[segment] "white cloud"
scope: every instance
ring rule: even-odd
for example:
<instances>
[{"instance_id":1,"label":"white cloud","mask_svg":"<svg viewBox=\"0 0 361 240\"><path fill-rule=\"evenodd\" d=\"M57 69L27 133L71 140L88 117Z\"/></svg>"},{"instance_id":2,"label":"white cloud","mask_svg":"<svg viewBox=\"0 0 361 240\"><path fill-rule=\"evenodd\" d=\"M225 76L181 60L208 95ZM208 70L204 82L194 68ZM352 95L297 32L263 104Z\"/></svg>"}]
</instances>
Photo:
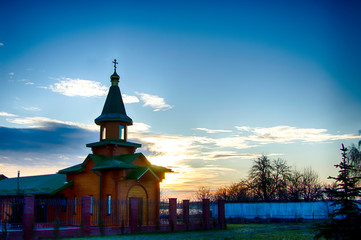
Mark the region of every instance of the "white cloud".
<instances>
[{"instance_id":1,"label":"white cloud","mask_svg":"<svg viewBox=\"0 0 361 240\"><path fill-rule=\"evenodd\" d=\"M27 85L34 85L34 84L32 81L31 83L29 79L23 79L25 78L17 80L19 82L24 82L26 86Z\"/></svg>"},{"instance_id":2,"label":"white cloud","mask_svg":"<svg viewBox=\"0 0 361 240\"><path fill-rule=\"evenodd\" d=\"M147 151L147 158L154 164L172 168L177 173L168 174L162 184L163 188L180 189L189 191L199 186L208 184L212 186L229 184L230 179L238 179L239 166L221 165L221 162L227 162L227 159L242 159L241 163L251 162L247 160L259 157L262 150L257 149L249 153L240 150L273 143L288 144L296 141L313 142L323 142L342 139L358 139L359 136L348 134L330 134L327 129L305 128L300 128L288 126L278 126L266 128L262 127L255 127L237 126L236 129L242 133L232 135L225 137L220 137L217 135L211 135L206 137L157 134L150 132L151 126L147 124L135 122L134 125L129 127L129 136L143 144L141 151ZM47 127L47 124L54 123L65 124L98 132L100 127L93 124L88 125L72 122L56 120L42 117L28 117L22 118L10 113L0 112L0 116L9 117L8 121L14 123L23 125L29 127ZM198 130L213 133L232 132L229 130L215 130L204 128L199 128ZM278 156L283 155L279 150L275 150L267 156ZM200 166L195 165L200 162ZM59 170L58 166L55 170Z\"/></svg>"},{"instance_id":3,"label":"white cloud","mask_svg":"<svg viewBox=\"0 0 361 240\"><path fill-rule=\"evenodd\" d=\"M142 149L150 152L151 153L148 157L153 164L171 167L178 165L179 161L186 159L202 159L203 157L202 149L207 148L207 143L212 143L211 139L208 139L204 137L188 136L176 136L160 134L156 134L148 132L146 133L132 133L131 137L144 144L143 145Z\"/></svg>"},{"instance_id":4,"label":"white cloud","mask_svg":"<svg viewBox=\"0 0 361 240\"><path fill-rule=\"evenodd\" d=\"M16 118L12 118L6 119L8 122L21 125L29 125L26 127L45 128L49 125L47 124L52 123L63 124L67 125L81 128L86 129L92 131L99 131L99 126L98 126L94 124L86 124L78 123L67 121L63 121L42 117L26 117L22 118L18 117Z\"/></svg>"},{"instance_id":5,"label":"white cloud","mask_svg":"<svg viewBox=\"0 0 361 240\"><path fill-rule=\"evenodd\" d=\"M253 158L257 158L261 156L261 154L254 154L242 153L238 153L235 151L225 151L221 150L219 151L215 151L207 152L205 153L206 157L205 160L213 160L220 159L237 158L248 159Z\"/></svg>"},{"instance_id":6,"label":"white cloud","mask_svg":"<svg viewBox=\"0 0 361 240\"><path fill-rule=\"evenodd\" d=\"M196 130L205 131L207 133L212 133L210 134L215 133L224 133L233 132L230 130L216 130L204 128L196 128Z\"/></svg>"},{"instance_id":7,"label":"white cloud","mask_svg":"<svg viewBox=\"0 0 361 240\"><path fill-rule=\"evenodd\" d=\"M9 72L8 75L13 76L16 74L13 72Z\"/></svg>"},{"instance_id":8,"label":"white cloud","mask_svg":"<svg viewBox=\"0 0 361 240\"><path fill-rule=\"evenodd\" d=\"M0 112L0 116L7 117L17 117L17 115L4 112Z\"/></svg>"},{"instance_id":9,"label":"white cloud","mask_svg":"<svg viewBox=\"0 0 361 240\"><path fill-rule=\"evenodd\" d=\"M141 100L138 99L138 97L125 94L122 94L122 96L124 103L129 103L127 104L132 103L137 103Z\"/></svg>"},{"instance_id":10,"label":"white cloud","mask_svg":"<svg viewBox=\"0 0 361 240\"><path fill-rule=\"evenodd\" d=\"M240 136L243 140L248 141L258 142L263 144L272 143L290 143L298 140L306 142L321 142L337 140L350 139L355 139L360 137L358 135L350 134L330 134L327 129L305 128L299 128L288 126L278 126L266 128L258 127L254 128L246 127L240 126L242 127L235 127L239 130L244 131L248 131L250 134L247 136Z\"/></svg>"},{"instance_id":11,"label":"white cloud","mask_svg":"<svg viewBox=\"0 0 361 240\"><path fill-rule=\"evenodd\" d=\"M150 127L151 126L144 123L136 122L130 127L129 128L129 132L130 134L135 133L142 133L149 132Z\"/></svg>"},{"instance_id":12,"label":"white cloud","mask_svg":"<svg viewBox=\"0 0 361 240\"><path fill-rule=\"evenodd\" d=\"M196 157L200 155L200 148L199 143L206 143L207 139L202 137L186 136L180 136L158 135L146 135L142 137L142 141L148 143L149 150L159 156L160 155L166 154L169 156L180 158L184 157L186 155L193 156L192 158Z\"/></svg>"},{"instance_id":13,"label":"white cloud","mask_svg":"<svg viewBox=\"0 0 361 240\"><path fill-rule=\"evenodd\" d=\"M66 96L70 96L93 97L103 96L107 95L108 87L101 85L101 83L95 81L79 79L63 78L57 80L60 81L48 87L48 89L52 90L53 92L57 92L62 94Z\"/></svg>"},{"instance_id":14,"label":"white cloud","mask_svg":"<svg viewBox=\"0 0 361 240\"><path fill-rule=\"evenodd\" d=\"M0 46L4 46L4 43L0 42Z\"/></svg>"},{"instance_id":15,"label":"white cloud","mask_svg":"<svg viewBox=\"0 0 361 240\"><path fill-rule=\"evenodd\" d=\"M236 129L240 131L251 131L251 127L245 126L236 126Z\"/></svg>"},{"instance_id":16,"label":"white cloud","mask_svg":"<svg viewBox=\"0 0 361 240\"><path fill-rule=\"evenodd\" d=\"M41 109L37 107L23 107L24 110L29 111L40 111Z\"/></svg>"},{"instance_id":17,"label":"white cloud","mask_svg":"<svg viewBox=\"0 0 361 240\"><path fill-rule=\"evenodd\" d=\"M217 138L213 139L216 146L223 148L227 148L244 149L255 147L259 146L257 145L259 144L251 143L247 142L247 139L241 136L231 136L229 137Z\"/></svg>"},{"instance_id":18,"label":"white cloud","mask_svg":"<svg viewBox=\"0 0 361 240\"><path fill-rule=\"evenodd\" d=\"M136 92L137 95L139 95L144 104L143 106L149 106L155 109L153 110L156 111L165 111L173 108L173 106L166 104L164 98L159 97L159 96L147 94L145 93L140 93Z\"/></svg>"}]
</instances>

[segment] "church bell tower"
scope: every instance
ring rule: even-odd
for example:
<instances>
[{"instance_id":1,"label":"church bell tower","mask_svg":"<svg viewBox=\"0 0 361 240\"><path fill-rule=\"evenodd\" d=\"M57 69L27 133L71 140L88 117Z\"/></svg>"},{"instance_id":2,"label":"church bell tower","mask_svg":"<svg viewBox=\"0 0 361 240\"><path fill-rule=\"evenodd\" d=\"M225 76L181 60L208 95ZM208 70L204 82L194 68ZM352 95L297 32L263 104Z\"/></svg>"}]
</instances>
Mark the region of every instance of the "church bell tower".
<instances>
[{"instance_id":1,"label":"church bell tower","mask_svg":"<svg viewBox=\"0 0 361 240\"><path fill-rule=\"evenodd\" d=\"M133 123L132 119L127 115L125 109L124 104L120 90L118 84L120 78L116 71L116 66L117 62L116 59L113 61L114 65L114 73L110 76L111 81L111 85L102 111L101 115L95 119L95 123L100 126L100 139L98 142L87 144L87 147L91 147L94 154L102 154L109 157L113 156L117 156L121 154L131 154L135 152L136 148L140 147L141 145L136 143L128 142L128 126L131 126Z\"/></svg>"}]
</instances>

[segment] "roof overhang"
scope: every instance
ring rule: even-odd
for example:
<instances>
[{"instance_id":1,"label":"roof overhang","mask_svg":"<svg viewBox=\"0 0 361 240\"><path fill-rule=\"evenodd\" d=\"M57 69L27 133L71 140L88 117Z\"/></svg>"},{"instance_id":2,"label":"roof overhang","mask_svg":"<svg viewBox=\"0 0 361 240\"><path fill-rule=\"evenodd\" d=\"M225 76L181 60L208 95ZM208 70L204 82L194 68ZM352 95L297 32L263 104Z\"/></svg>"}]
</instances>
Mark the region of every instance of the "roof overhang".
<instances>
[{"instance_id":1,"label":"roof overhang","mask_svg":"<svg viewBox=\"0 0 361 240\"><path fill-rule=\"evenodd\" d=\"M122 146L133 147L137 148L141 147L141 144L130 142L124 140L118 139L105 139L107 140L102 140L97 142L91 143L86 144L86 147L95 147L107 145L117 145Z\"/></svg>"}]
</instances>

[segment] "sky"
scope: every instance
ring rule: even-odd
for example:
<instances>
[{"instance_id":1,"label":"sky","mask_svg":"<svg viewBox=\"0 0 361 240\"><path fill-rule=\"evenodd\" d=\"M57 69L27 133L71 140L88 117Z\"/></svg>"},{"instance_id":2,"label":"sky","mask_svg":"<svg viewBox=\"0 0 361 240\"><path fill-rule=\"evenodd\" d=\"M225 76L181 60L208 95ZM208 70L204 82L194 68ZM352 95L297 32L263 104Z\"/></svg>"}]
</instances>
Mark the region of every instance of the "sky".
<instances>
[{"instance_id":1,"label":"sky","mask_svg":"<svg viewBox=\"0 0 361 240\"><path fill-rule=\"evenodd\" d=\"M311 168L318 173L321 181L338 174L334 166L341 160L340 144L349 146L360 141L361 117L361 30L361 4L357 1L160 1L38 1L0 0L0 174L15 178L19 169L22 176L55 173L59 170L82 162L91 151L85 144L99 141L99 127L93 122L101 113L110 84L110 76L113 72L113 59L118 61L119 84L128 116L133 119L134 125L129 128L129 140L143 145L136 151L144 153L153 164L172 168L174 173L167 174L161 185L164 192L173 196L192 193L203 185L213 190L246 178L253 161L263 154L272 159L284 159L293 169Z\"/></svg>"}]
</instances>

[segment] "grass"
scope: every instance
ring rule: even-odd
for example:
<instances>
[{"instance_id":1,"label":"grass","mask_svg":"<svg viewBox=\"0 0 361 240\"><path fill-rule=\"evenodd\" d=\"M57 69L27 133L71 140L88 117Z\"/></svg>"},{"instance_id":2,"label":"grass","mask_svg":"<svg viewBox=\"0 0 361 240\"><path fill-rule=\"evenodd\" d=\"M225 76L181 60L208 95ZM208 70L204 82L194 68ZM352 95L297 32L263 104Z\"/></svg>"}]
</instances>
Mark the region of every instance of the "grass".
<instances>
[{"instance_id":1,"label":"grass","mask_svg":"<svg viewBox=\"0 0 361 240\"><path fill-rule=\"evenodd\" d=\"M138 240L142 239L147 240L154 240L158 239L167 240L178 239L182 240L191 239L197 240L220 239L225 239L229 240L234 239L243 239L266 240L276 240L280 239L289 240L300 240L313 239L316 232L316 230L311 222L309 223L282 223L260 224L228 224L228 229L224 230L197 231L177 232L138 234L115 236L96 237L78 238L72 238L75 240L83 240L87 239L94 240L114 240L118 239L123 240Z\"/></svg>"}]
</instances>

